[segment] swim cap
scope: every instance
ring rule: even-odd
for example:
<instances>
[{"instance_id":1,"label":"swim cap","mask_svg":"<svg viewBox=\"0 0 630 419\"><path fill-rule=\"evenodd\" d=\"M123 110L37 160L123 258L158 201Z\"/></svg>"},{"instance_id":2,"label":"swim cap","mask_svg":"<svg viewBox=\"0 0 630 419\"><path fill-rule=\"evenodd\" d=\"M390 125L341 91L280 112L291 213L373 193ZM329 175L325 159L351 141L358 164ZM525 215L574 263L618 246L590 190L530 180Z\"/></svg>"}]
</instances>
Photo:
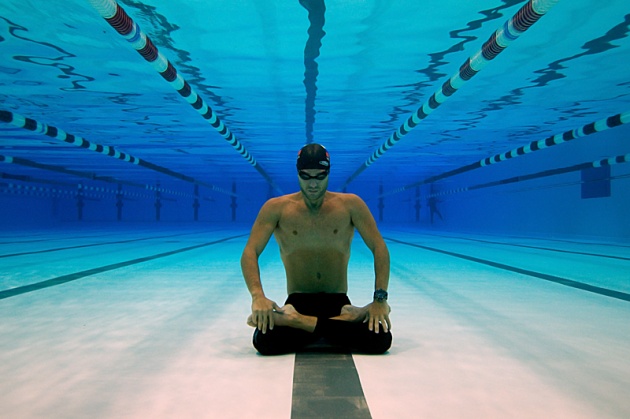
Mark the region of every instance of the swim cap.
<instances>
[{"instance_id":1,"label":"swim cap","mask_svg":"<svg viewBox=\"0 0 630 419\"><path fill-rule=\"evenodd\" d=\"M298 152L297 161L297 170L312 169L321 169L330 172L330 156L327 150L321 144L307 144Z\"/></svg>"}]
</instances>

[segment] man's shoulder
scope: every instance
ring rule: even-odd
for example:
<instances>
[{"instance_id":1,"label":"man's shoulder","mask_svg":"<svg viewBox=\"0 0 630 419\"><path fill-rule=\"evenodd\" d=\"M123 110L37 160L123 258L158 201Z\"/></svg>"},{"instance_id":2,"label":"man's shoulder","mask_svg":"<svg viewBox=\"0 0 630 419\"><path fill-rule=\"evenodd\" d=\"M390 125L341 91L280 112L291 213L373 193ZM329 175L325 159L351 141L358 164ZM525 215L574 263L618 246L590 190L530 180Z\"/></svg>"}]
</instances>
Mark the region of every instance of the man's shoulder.
<instances>
[{"instance_id":1,"label":"man's shoulder","mask_svg":"<svg viewBox=\"0 0 630 419\"><path fill-rule=\"evenodd\" d=\"M265 202L264 207L279 209L289 204L296 202L298 197L296 193L291 193L293 194L288 194L276 197L270 198Z\"/></svg>"},{"instance_id":2,"label":"man's shoulder","mask_svg":"<svg viewBox=\"0 0 630 419\"><path fill-rule=\"evenodd\" d=\"M363 201L358 195L351 193L329 192L329 193L333 199L338 199L347 205L355 205L361 203L363 203Z\"/></svg>"}]
</instances>

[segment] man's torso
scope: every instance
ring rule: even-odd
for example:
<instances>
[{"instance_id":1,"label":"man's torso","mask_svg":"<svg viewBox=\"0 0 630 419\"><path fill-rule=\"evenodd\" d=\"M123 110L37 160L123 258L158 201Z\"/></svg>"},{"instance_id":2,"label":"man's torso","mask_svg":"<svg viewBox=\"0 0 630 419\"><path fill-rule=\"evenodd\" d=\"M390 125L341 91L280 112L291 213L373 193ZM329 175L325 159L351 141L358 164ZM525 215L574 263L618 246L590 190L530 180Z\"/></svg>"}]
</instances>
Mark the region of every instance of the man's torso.
<instances>
[{"instance_id":1,"label":"man's torso","mask_svg":"<svg viewBox=\"0 0 630 419\"><path fill-rule=\"evenodd\" d=\"M316 292L347 293L347 269L354 229L347 203L343 194L328 192L320 209L315 212L308 209L299 193L283 197L278 223L274 233L286 269L288 293L311 293Z\"/></svg>"}]
</instances>

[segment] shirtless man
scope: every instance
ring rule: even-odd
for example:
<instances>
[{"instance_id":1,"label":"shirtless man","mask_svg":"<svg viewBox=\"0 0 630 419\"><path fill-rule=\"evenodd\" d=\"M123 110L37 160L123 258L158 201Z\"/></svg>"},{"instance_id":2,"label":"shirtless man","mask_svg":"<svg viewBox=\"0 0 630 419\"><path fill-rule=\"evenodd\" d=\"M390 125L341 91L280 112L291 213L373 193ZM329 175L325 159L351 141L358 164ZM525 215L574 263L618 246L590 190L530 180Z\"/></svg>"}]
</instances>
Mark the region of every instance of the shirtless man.
<instances>
[{"instance_id":1,"label":"shirtless man","mask_svg":"<svg viewBox=\"0 0 630 419\"><path fill-rule=\"evenodd\" d=\"M330 162L329 153L320 144L310 144L303 147L298 154L297 163L300 191L268 200L260 210L241 258L242 273L252 298L252 313L248 320L249 325L256 328L253 339L254 346L263 356L294 352L321 339L350 351L368 353L384 353L391 345L390 307L387 302L387 290L389 278L389 251L366 204L356 195L327 191ZM347 272L351 244L356 228L374 257L375 285L374 301L363 308L352 306L347 296ZM258 259L273 233L276 238L286 273L288 297L283 308L265 296L261 283Z\"/></svg>"}]
</instances>

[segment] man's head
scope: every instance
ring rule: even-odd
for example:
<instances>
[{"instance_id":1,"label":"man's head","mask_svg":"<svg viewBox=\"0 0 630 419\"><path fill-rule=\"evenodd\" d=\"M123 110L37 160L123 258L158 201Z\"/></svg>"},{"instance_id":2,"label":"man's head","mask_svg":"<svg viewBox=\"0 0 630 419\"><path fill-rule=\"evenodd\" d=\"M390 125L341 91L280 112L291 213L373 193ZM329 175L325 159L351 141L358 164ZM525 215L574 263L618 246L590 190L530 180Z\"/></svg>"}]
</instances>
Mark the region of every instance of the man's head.
<instances>
[{"instance_id":1,"label":"man's head","mask_svg":"<svg viewBox=\"0 0 630 419\"><path fill-rule=\"evenodd\" d=\"M306 144L298 153L296 165L300 182L300 190L310 199L317 199L325 194L328 184L328 176L330 169L330 156L327 150L321 144Z\"/></svg>"},{"instance_id":2,"label":"man's head","mask_svg":"<svg viewBox=\"0 0 630 419\"><path fill-rule=\"evenodd\" d=\"M327 150L322 145L313 143L314 144L308 144L301 148L297 156L297 164L296 164L298 172L307 169L317 169L330 171L330 156Z\"/></svg>"}]
</instances>

